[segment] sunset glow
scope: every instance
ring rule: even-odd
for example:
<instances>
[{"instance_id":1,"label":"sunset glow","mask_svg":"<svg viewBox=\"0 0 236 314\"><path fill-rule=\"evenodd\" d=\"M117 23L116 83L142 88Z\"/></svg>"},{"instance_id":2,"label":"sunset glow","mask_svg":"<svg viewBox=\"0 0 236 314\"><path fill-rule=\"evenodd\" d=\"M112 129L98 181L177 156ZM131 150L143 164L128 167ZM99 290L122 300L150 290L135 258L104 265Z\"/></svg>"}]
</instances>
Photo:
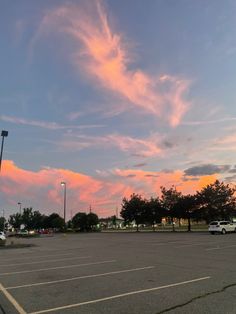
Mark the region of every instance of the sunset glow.
<instances>
[{"instance_id":1,"label":"sunset glow","mask_svg":"<svg viewBox=\"0 0 236 314\"><path fill-rule=\"evenodd\" d=\"M178 1L178 6L165 1L126 1L122 2L110 0L35 1L24 0L19 3L3 5L0 31L2 42L0 63L1 67L0 123L2 130L9 130L9 136L5 139L2 168L0 175L0 207L9 215L16 212L18 201L25 207L32 207L46 213L56 212L62 214L63 197L60 182L66 182L68 197L68 210L71 216L79 211L88 211L90 206L101 217L112 216L124 197L136 192L147 198L160 194L160 186L170 187L174 186L184 194L194 193L217 179L230 183L236 183L235 153L236 149L236 111L234 90L235 70L235 5L230 1L211 3ZM175 16L171 5L175 6Z\"/></svg>"}]
</instances>

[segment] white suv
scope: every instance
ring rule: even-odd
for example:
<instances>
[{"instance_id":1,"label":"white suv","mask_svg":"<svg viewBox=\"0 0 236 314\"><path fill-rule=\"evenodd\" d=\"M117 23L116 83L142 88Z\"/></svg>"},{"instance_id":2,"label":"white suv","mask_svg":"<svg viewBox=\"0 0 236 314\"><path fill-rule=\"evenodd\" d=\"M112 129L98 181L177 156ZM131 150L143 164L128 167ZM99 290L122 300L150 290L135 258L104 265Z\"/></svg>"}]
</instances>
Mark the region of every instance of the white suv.
<instances>
[{"instance_id":1,"label":"white suv","mask_svg":"<svg viewBox=\"0 0 236 314\"><path fill-rule=\"evenodd\" d=\"M229 221L212 221L209 225L208 231L212 234L219 233L226 234L228 232L236 232L236 224Z\"/></svg>"},{"instance_id":2,"label":"white suv","mask_svg":"<svg viewBox=\"0 0 236 314\"><path fill-rule=\"evenodd\" d=\"M2 241L6 240L6 237L4 232L0 231L0 240L4 240Z\"/></svg>"}]
</instances>

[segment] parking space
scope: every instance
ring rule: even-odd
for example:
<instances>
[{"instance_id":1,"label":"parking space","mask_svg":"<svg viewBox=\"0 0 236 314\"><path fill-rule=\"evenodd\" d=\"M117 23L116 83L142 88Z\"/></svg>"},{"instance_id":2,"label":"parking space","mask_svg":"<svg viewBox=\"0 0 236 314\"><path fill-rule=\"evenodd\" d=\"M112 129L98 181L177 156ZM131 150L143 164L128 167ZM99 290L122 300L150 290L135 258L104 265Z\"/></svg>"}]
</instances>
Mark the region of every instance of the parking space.
<instances>
[{"instance_id":1,"label":"parking space","mask_svg":"<svg viewBox=\"0 0 236 314\"><path fill-rule=\"evenodd\" d=\"M236 268L235 264L236 252L236 234L218 235L213 236L207 233L168 233L110 233L59 235L49 238L22 239L21 242L32 243L36 246L22 249L0 250L0 302L3 313L11 314L16 313L83 313L87 314L108 313L120 314L145 313L155 314L160 313L234 313L236 305L232 292L236 283ZM216 304L223 294L228 297L217 306L213 306L211 311L210 302Z\"/></svg>"}]
</instances>

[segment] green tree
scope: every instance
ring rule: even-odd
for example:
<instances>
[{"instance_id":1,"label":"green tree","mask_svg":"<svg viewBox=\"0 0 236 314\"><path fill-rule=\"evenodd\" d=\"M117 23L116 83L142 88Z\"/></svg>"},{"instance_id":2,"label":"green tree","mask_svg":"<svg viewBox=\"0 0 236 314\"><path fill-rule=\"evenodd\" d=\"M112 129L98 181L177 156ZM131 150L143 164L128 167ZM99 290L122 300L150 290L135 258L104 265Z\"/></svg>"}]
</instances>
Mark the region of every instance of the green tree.
<instances>
[{"instance_id":1,"label":"green tree","mask_svg":"<svg viewBox=\"0 0 236 314\"><path fill-rule=\"evenodd\" d=\"M4 217L0 217L0 231L6 230L5 229L6 219Z\"/></svg>"},{"instance_id":2,"label":"green tree","mask_svg":"<svg viewBox=\"0 0 236 314\"><path fill-rule=\"evenodd\" d=\"M117 223L117 219L116 215L113 215L111 218L113 227L117 228L116 227Z\"/></svg>"},{"instance_id":3,"label":"green tree","mask_svg":"<svg viewBox=\"0 0 236 314\"><path fill-rule=\"evenodd\" d=\"M173 216L179 219L183 218L188 220L188 230L190 233L191 229L191 218L192 220L195 216L195 213L198 207L198 203L196 195L192 195L188 194L190 195L183 195L179 197L173 208Z\"/></svg>"},{"instance_id":4,"label":"green tree","mask_svg":"<svg viewBox=\"0 0 236 314\"><path fill-rule=\"evenodd\" d=\"M97 225L98 225L99 221L98 217L94 212L93 214L92 212L88 214L87 217L87 229L88 231L95 230Z\"/></svg>"},{"instance_id":5,"label":"green tree","mask_svg":"<svg viewBox=\"0 0 236 314\"><path fill-rule=\"evenodd\" d=\"M125 223L130 223L134 221L137 227L137 231L139 231L139 225L145 222L145 208L146 200L142 199L141 195L136 194L132 194L129 199L125 198L124 197L122 201L121 208L122 208L120 213L121 217L125 220Z\"/></svg>"},{"instance_id":6,"label":"green tree","mask_svg":"<svg viewBox=\"0 0 236 314\"><path fill-rule=\"evenodd\" d=\"M11 226L15 229L19 229L22 223L22 215L21 215L18 213L11 215L10 216L8 221Z\"/></svg>"},{"instance_id":7,"label":"green tree","mask_svg":"<svg viewBox=\"0 0 236 314\"><path fill-rule=\"evenodd\" d=\"M199 204L199 208L197 212L197 219L201 219L206 221L208 223L213 220L229 220L236 215L236 199L235 194L236 190L235 187L230 187L229 184L226 184L217 180L215 182L205 187L199 192L197 194Z\"/></svg>"},{"instance_id":8,"label":"green tree","mask_svg":"<svg viewBox=\"0 0 236 314\"><path fill-rule=\"evenodd\" d=\"M163 215L164 217L164 209L160 200L158 197L154 198L152 197L148 202L147 200L144 209L144 216L145 222L147 222L151 224L153 228L153 231L155 231L155 224L160 223L162 220Z\"/></svg>"},{"instance_id":9,"label":"green tree","mask_svg":"<svg viewBox=\"0 0 236 314\"><path fill-rule=\"evenodd\" d=\"M44 228L49 228L62 230L64 227L64 220L60 215L56 213L52 213L51 215L45 217L44 220Z\"/></svg>"},{"instance_id":10,"label":"green tree","mask_svg":"<svg viewBox=\"0 0 236 314\"><path fill-rule=\"evenodd\" d=\"M82 212L78 212L72 219L72 223L74 228L79 230L82 231L86 231L87 227L87 214Z\"/></svg>"},{"instance_id":11,"label":"green tree","mask_svg":"<svg viewBox=\"0 0 236 314\"><path fill-rule=\"evenodd\" d=\"M22 219L22 224L24 224L26 229L28 230L33 229L34 225L33 227L33 211L32 207L28 208L24 208L23 210Z\"/></svg>"},{"instance_id":12,"label":"green tree","mask_svg":"<svg viewBox=\"0 0 236 314\"><path fill-rule=\"evenodd\" d=\"M176 187L172 186L171 188L167 189L166 188L162 186L161 189L161 202L164 209L166 210L167 216L169 216L171 220L173 228L173 231L175 231L173 216L174 218L174 209L175 205L178 201L182 194L176 190Z\"/></svg>"}]
</instances>

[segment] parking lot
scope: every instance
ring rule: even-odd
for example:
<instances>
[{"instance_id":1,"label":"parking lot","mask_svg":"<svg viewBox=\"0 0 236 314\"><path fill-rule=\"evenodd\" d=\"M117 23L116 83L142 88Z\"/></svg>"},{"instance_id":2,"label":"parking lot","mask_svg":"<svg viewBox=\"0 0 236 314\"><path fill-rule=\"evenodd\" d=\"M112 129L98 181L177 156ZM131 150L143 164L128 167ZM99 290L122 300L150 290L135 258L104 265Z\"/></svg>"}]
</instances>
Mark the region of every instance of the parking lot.
<instances>
[{"instance_id":1,"label":"parking lot","mask_svg":"<svg viewBox=\"0 0 236 314\"><path fill-rule=\"evenodd\" d=\"M20 313L61 313L102 314L109 313L118 314L149 313L153 314L168 313L236 313L236 234L216 235L211 235L205 232L187 233L122 233L102 233L59 235L30 239L21 239L21 243L31 243L36 246L22 249L0 250L0 312L9 314Z\"/></svg>"}]
</instances>

